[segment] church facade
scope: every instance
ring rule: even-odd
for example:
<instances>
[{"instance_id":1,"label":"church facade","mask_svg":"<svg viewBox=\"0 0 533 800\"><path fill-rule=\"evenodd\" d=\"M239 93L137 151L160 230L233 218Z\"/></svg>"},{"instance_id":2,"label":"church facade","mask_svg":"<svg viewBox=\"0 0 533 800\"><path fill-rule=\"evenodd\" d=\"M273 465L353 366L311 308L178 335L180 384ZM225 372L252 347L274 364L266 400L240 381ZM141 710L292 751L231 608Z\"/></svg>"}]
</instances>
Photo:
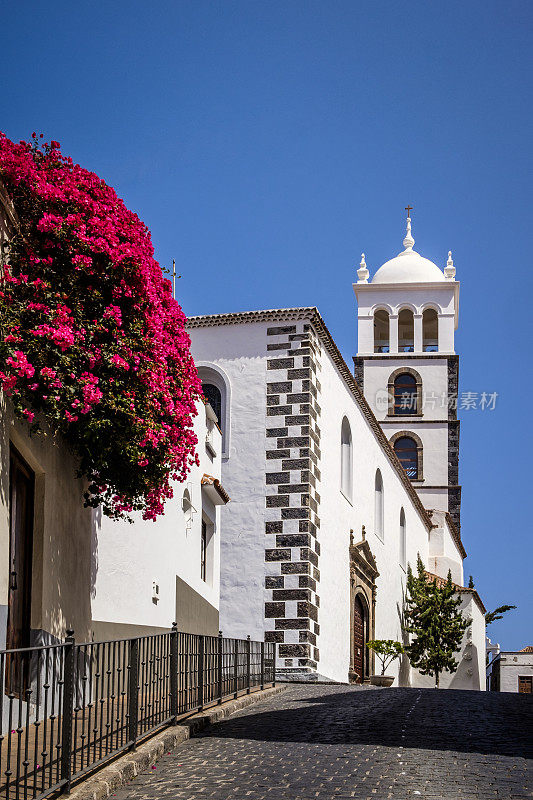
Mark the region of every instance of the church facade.
<instances>
[{"instance_id":1,"label":"church facade","mask_svg":"<svg viewBox=\"0 0 533 800\"><path fill-rule=\"evenodd\" d=\"M418 553L429 572L444 578L450 568L466 615L474 620L464 639L458 672L448 680L456 688L484 688L484 610L477 592L463 588L463 559L466 555L460 535L460 489L458 483L458 423L451 399L456 392L458 368L452 340L457 321L458 286L449 263L447 274L414 252L409 219L404 253L379 269L371 284L364 258L354 287L359 305L359 346L352 375L317 309L299 308L194 317L189 320L192 349L205 392L220 421L223 440L222 480L233 500L222 512L220 624L225 636L251 635L277 644L277 668L289 678L365 682L375 670L366 642L373 638L402 640L402 616L407 564L415 565ZM404 660L394 665L399 684L431 685ZM439 394L435 408L427 409L428 392Z\"/></svg>"}]
</instances>

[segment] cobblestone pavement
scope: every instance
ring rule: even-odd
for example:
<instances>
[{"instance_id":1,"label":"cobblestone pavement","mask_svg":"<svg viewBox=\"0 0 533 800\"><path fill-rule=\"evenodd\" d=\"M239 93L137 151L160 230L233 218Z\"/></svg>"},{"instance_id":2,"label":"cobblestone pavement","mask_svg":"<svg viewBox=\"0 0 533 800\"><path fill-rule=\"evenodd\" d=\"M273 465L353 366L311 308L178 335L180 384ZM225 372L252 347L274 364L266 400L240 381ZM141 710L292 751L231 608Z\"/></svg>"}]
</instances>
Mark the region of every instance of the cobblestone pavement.
<instances>
[{"instance_id":1,"label":"cobblestone pavement","mask_svg":"<svg viewBox=\"0 0 533 800\"><path fill-rule=\"evenodd\" d=\"M391 689L371 689L343 686L291 686L286 692L231 716L161 759L154 767L136 778L132 783L116 792L116 800L149 800L166 797L178 800L332 800L336 798L431 798L435 800L522 800L533 796L533 698L522 695L445 690Z\"/></svg>"}]
</instances>

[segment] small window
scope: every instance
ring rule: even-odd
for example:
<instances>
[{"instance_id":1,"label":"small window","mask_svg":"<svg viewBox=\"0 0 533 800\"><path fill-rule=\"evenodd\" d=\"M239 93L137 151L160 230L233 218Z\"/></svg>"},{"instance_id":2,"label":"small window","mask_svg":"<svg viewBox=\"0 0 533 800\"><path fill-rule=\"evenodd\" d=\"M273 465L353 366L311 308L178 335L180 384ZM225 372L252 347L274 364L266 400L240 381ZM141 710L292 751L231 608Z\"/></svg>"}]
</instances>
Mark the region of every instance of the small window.
<instances>
[{"instance_id":1,"label":"small window","mask_svg":"<svg viewBox=\"0 0 533 800\"><path fill-rule=\"evenodd\" d=\"M211 406L217 417L220 429L222 430L222 396L219 388L213 384L207 383L203 383L202 386L203 394Z\"/></svg>"},{"instance_id":2,"label":"small window","mask_svg":"<svg viewBox=\"0 0 533 800\"><path fill-rule=\"evenodd\" d=\"M406 567L406 525L404 509L402 508L400 512L400 516L399 557L399 561L400 565L404 570Z\"/></svg>"},{"instance_id":3,"label":"small window","mask_svg":"<svg viewBox=\"0 0 533 800\"><path fill-rule=\"evenodd\" d=\"M414 317L413 312L409 309L402 309L399 314L398 319L398 340L399 352L414 352Z\"/></svg>"},{"instance_id":4,"label":"small window","mask_svg":"<svg viewBox=\"0 0 533 800\"><path fill-rule=\"evenodd\" d=\"M412 375L407 373L403 373L394 378L394 415L412 415L418 413L418 392L416 378Z\"/></svg>"},{"instance_id":5,"label":"small window","mask_svg":"<svg viewBox=\"0 0 533 800\"><path fill-rule=\"evenodd\" d=\"M197 363L198 370L198 374L202 384L202 388L204 396L211 406L217 417L218 423L222 436L222 457L225 459L229 458L231 421L230 419L231 403L231 386L228 378L222 370L214 365L211 365L204 362Z\"/></svg>"},{"instance_id":6,"label":"small window","mask_svg":"<svg viewBox=\"0 0 533 800\"><path fill-rule=\"evenodd\" d=\"M377 310L374 315L374 353L388 353L390 344L389 339L389 315L387 311L383 310Z\"/></svg>"},{"instance_id":7,"label":"small window","mask_svg":"<svg viewBox=\"0 0 533 800\"><path fill-rule=\"evenodd\" d=\"M202 519L201 534L201 579L206 582L207 572L207 526L206 522Z\"/></svg>"},{"instance_id":8,"label":"small window","mask_svg":"<svg viewBox=\"0 0 533 800\"><path fill-rule=\"evenodd\" d=\"M438 352L438 317L437 312L433 309L426 309L423 313L423 352Z\"/></svg>"},{"instance_id":9,"label":"small window","mask_svg":"<svg viewBox=\"0 0 533 800\"><path fill-rule=\"evenodd\" d=\"M384 536L383 534L384 528L384 497L382 476L380 470L378 469L375 476L375 532L378 537L383 540Z\"/></svg>"},{"instance_id":10,"label":"small window","mask_svg":"<svg viewBox=\"0 0 533 800\"><path fill-rule=\"evenodd\" d=\"M341 427L341 490L348 499L352 499L352 438L350 426L347 418L344 416Z\"/></svg>"},{"instance_id":11,"label":"small window","mask_svg":"<svg viewBox=\"0 0 533 800\"><path fill-rule=\"evenodd\" d=\"M518 689L519 693L533 694L533 676L519 676L518 681Z\"/></svg>"},{"instance_id":12,"label":"small window","mask_svg":"<svg viewBox=\"0 0 533 800\"><path fill-rule=\"evenodd\" d=\"M418 451L416 442L411 437L403 436L394 441L394 450L400 461L408 477L413 480L418 478Z\"/></svg>"}]
</instances>

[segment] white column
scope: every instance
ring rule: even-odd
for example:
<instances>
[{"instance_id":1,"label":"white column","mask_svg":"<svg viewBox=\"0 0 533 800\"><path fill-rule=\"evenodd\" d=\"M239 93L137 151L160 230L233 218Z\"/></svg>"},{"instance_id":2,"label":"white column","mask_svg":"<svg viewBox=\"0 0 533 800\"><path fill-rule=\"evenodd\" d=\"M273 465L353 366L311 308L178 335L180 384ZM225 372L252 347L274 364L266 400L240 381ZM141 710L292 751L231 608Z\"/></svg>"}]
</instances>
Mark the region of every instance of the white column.
<instances>
[{"instance_id":1,"label":"white column","mask_svg":"<svg viewBox=\"0 0 533 800\"><path fill-rule=\"evenodd\" d=\"M358 317L358 354L372 354L374 351L374 329L373 324L374 320L372 315L365 314Z\"/></svg>"},{"instance_id":2,"label":"white column","mask_svg":"<svg viewBox=\"0 0 533 800\"><path fill-rule=\"evenodd\" d=\"M414 314L414 352L419 353L423 352L423 318L422 314Z\"/></svg>"},{"instance_id":3,"label":"white column","mask_svg":"<svg viewBox=\"0 0 533 800\"><path fill-rule=\"evenodd\" d=\"M454 330L455 318L454 314L439 314L438 319L438 348L439 352L450 353L454 353Z\"/></svg>"},{"instance_id":4,"label":"white column","mask_svg":"<svg viewBox=\"0 0 533 800\"><path fill-rule=\"evenodd\" d=\"M389 317L389 351L392 353L398 353L398 314L391 314Z\"/></svg>"}]
</instances>

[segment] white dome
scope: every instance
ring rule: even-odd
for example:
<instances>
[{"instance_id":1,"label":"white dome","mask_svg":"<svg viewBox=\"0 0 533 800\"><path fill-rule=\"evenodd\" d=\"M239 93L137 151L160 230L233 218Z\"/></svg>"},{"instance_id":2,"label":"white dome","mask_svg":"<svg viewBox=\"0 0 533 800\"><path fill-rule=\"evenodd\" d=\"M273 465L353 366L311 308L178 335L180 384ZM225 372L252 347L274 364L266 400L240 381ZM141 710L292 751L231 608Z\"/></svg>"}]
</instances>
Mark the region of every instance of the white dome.
<instances>
[{"instance_id":1,"label":"white dome","mask_svg":"<svg viewBox=\"0 0 533 800\"><path fill-rule=\"evenodd\" d=\"M445 276L436 264L423 257L413 249L415 242L411 230L411 220L408 216L406 236L403 242L405 250L394 258L386 262L378 269L371 282L373 284L423 283L445 281ZM452 279L455 272L450 252L448 265L453 271Z\"/></svg>"},{"instance_id":2,"label":"white dome","mask_svg":"<svg viewBox=\"0 0 533 800\"><path fill-rule=\"evenodd\" d=\"M372 283L390 284L403 283L432 282L445 281L444 275L437 265L415 251L411 249L406 249L396 257L386 262L378 269L371 282Z\"/></svg>"}]
</instances>

